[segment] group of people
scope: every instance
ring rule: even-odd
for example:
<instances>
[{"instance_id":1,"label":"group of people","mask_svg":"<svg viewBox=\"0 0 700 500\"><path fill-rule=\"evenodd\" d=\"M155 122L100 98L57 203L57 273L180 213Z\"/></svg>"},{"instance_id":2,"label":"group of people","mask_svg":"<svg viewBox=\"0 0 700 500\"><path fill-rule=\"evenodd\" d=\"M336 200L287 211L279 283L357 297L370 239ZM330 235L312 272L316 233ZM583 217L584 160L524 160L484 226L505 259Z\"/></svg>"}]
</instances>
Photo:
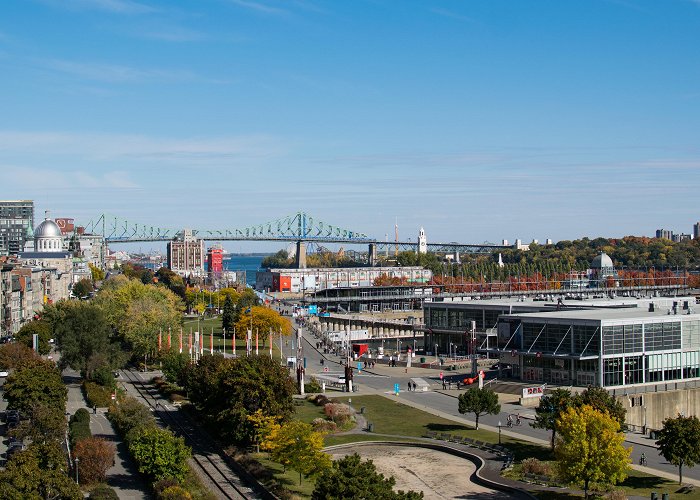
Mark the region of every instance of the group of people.
<instances>
[{"instance_id":1,"label":"group of people","mask_svg":"<svg viewBox=\"0 0 700 500\"><path fill-rule=\"evenodd\" d=\"M370 368L374 368L375 364L375 362L371 360L369 361L365 360L364 363L364 369Z\"/></svg>"},{"instance_id":2,"label":"group of people","mask_svg":"<svg viewBox=\"0 0 700 500\"><path fill-rule=\"evenodd\" d=\"M512 428L513 424L513 418L512 414L509 414L507 418L507 426ZM517 426L521 425L521 418L519 414L516 415L515 425Z\"/></svg>"},{"instance_id":3,"label":"group of people","mask_svg":"<svg viewBox=\"0 0 700 500\"><path fill-rule=\"evenodd\" d=\"M408 391L412 391L415 392L417 387L417 385L416 383L412 381L408 381Z\"/></svg>"}]
</instances>

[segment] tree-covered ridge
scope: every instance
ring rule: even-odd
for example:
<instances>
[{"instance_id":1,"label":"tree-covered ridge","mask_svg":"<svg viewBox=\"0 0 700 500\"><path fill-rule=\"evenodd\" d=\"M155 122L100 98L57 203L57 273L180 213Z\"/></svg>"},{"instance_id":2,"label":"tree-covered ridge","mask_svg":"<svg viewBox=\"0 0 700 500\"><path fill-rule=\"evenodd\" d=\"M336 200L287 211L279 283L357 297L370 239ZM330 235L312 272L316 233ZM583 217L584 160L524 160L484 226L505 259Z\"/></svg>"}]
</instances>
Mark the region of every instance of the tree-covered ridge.
<instances>
[{"instance_id":1,"label":"tree-covered ridge","mask_svg":"<svg viewBox=\"0 0 700 500\"><path fill-rule=\"evenodd\" d=\"M571 241L561 241L552 245L531 244L529 250L525 251L511 248L488 254L460 254L460 264L447 262L436 254L418 254L414 252L403 252L398 255L397 264L404 266L423 266L433 271L437 282L442 277L454 277L458 280L483 282L507 281L511 278L539 277L539 279L563 276L573 271L584 271L589 269L594 258L603 252L609 255L618 271L624 268L655 274L668 270L700 270L700 240L688 240L678 243L664 239L628 236L620 239L597 238L592 240L587 238ZM498 263L499 252L503 263L502 268Z\"/></svg>"}]
</instances>

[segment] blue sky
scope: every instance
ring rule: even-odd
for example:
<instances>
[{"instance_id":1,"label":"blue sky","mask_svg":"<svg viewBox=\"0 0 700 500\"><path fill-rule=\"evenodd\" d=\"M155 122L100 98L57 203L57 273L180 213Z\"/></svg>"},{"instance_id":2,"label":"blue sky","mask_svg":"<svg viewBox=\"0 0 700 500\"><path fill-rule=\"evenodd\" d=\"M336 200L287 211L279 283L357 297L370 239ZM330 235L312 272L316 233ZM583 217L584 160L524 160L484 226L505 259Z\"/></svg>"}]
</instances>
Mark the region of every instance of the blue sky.
<instances>
[{"instance_id":1,"label":"blue sky","mask_svg":"<svg viewBox=\"0 0 700 500\"><path fill-rule=\"evenodd\" d=\"M84 222L103 212L162 227L235 228L265 222L302 210L325 221L382 239L398 222L402 239L415 236L424 225L429 241L498 242L502 239L570 239L586 236L652 235L660 227L688 233L700 218L700 1L688 0L434 0L210 0L188 1L112 0L10 0L0 6L0 199L35 199L37 208Z\"/></svg>"}]
</instances>

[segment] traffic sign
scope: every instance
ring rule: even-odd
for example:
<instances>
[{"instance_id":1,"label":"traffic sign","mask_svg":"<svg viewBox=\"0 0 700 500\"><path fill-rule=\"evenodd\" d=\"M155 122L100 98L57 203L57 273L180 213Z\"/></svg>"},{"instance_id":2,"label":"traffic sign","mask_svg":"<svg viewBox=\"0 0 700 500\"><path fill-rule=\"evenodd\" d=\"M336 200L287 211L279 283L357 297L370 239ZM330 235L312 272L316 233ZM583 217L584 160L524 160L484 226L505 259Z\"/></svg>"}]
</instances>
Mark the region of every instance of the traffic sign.
<instances>
[{"instance_id":1,"label":"traffic sign","mask_svg":"<svg viewBox=\"0 0 700 500\"><path fill-rule=\"evenodd\" d=\"M323 370L324 372L328 372L329 370L329 368L324 366Z\"/></svg>"}]
</instances>

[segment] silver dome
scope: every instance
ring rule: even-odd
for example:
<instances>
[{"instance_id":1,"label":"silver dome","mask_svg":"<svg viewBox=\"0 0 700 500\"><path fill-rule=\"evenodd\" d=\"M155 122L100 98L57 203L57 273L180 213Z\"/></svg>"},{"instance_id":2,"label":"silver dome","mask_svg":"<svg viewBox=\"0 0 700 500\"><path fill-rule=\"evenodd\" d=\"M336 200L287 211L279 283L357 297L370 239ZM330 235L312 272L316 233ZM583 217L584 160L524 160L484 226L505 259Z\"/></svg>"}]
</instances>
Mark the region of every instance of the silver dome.
<instances>
[{"instance_id":1,"label":"silver dome","mask_svg":"<svg viewBox=\"0 0 700 500\"><path fill-rule=\"evenodd\" d=\"M61 238L62 236L61 231L58 225L52 220L46 219L38 225L34 231L34 238Z\"/></svg>"},{"instance_id":2,"label":"silver dome","mask_svg":"<svg viewBox=\"0 0 700 500\"><path fill-rule=\"evenodd\" d=\"M594 258L591 264L592 269L615 268L612 260L606 253L602 252L601 254Z\"/></svg>"}]
</instances>

